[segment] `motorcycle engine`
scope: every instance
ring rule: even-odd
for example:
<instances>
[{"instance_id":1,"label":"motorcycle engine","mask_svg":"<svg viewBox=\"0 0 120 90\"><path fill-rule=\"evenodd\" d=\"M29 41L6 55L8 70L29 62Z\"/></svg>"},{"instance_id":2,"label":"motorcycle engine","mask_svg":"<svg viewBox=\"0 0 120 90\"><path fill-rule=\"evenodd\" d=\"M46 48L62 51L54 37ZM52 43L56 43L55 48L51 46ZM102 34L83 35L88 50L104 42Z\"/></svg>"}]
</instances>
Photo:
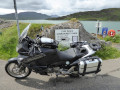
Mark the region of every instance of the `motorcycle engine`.
<instances>
[{"instance_id":1,"label":"motorcycle engine","mask_svg":"<svg viewBox=\"0 0 120 90\"><path fill-rule=\"evenodd\" d=\"M49 68L47 69L47 73L54 73L52 72L58 73L60 71L60 67L55 67L53 68Z\"/></svg>"}]
</instances>

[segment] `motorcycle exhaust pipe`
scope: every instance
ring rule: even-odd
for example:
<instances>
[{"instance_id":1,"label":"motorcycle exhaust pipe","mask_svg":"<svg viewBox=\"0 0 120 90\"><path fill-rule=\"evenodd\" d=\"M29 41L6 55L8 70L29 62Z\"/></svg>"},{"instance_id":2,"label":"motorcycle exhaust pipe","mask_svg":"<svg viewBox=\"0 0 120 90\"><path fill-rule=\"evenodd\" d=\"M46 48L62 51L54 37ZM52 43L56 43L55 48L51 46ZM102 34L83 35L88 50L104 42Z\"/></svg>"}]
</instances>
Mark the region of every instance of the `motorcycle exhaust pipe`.
<instances>
[{"instance_id":1,"label":"motorcycle exhaust pipe","mask_svg":"<svg viewBox=\"0 0 120 90\"><path fill-rule=\"evenodd\" d=\"M74 71L75 66L72 66L68 71L60 70L60 73L64 75L66 75L71 74L72 71Z\"/></svg>"},{"instance_id":2,"label":"motorcycle exhaust pipe","mask_svg":"<svg viewBox=\"0 0 120 90\"><path fill-rule=\"evenodd\" d=\"M69 73L73 71L74 71L75 66L73 66L66 72L70 72Z\"/></svg>"}]
</instances>

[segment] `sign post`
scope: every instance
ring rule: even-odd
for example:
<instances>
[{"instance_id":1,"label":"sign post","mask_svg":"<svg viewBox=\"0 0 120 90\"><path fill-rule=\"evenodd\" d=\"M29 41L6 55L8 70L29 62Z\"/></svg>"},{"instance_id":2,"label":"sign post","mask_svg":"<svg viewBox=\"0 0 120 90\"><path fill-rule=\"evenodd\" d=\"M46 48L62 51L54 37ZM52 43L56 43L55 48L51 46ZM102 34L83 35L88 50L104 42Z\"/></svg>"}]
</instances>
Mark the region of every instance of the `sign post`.
<instances>
[{"instance_id":1,"label":"sign post","mask_svg":"<svg viewBox=\"0 0 120 90\"><path fill-rule=\"evenodd\" d=\"M102 30L102 35L104 39L107 35L108 33L108 28L107 27L103 27Z\"/></svg>"},{"instance_id":2,"label":"sign post","mask_svg":"<svg viewBox=\"0 0 120 90\"><path fill-rule=\"evenodd\" d=\"M96 24L97 29L96 34L96 38L98 33L99 35L99 30L101 26L101 22L98 20Z\"/></svg>"},{"instance_id":3,"label":"sign post","mask_svg":"<svg viewBox=\"0 0 120 90\"><path fill-rule=\"evenodd\" d=\"M17 24L18 36L19 39L20 35L19 22L18 18L17 9L16 0L13 0L14 4L15 14Z\"/></svg>"}]
</instances>

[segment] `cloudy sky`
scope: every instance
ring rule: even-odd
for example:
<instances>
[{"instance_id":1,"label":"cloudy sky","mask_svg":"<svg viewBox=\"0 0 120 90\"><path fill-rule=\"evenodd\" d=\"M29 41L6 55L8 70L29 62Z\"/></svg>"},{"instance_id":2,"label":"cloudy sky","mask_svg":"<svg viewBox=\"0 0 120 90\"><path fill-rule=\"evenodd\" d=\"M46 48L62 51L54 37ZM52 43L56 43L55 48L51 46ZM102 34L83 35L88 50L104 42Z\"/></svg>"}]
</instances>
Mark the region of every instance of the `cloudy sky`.
<instances>
[{"instance_id":1,"label":"cloudy sky","mask_svg":"<svg viewBox=\"0 0 120 90\"><path fill-rule=\"evenodd\" d=\"M19 12L29 11L33 11L49 15L57 15L61 16L66 15L73 13L83 11L81 12L86 11L100 10L106 8L120 8L120 0L15 0L17 1L18 11ZM14 13L13 4L13 0L0 0L0 15L11 13Z\"/></svg>"}]
</instances>

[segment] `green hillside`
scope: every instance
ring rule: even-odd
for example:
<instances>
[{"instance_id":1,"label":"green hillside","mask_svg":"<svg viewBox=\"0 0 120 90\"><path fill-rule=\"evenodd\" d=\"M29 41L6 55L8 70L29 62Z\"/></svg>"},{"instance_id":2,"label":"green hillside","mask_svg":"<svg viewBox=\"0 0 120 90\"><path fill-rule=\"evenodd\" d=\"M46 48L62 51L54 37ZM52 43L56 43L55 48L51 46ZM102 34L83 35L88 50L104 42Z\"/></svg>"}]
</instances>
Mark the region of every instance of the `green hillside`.
<instances>
[{"instance_id":1,"label":"green hillside","mask_svg":"<svg viewBox=\"0 0 120 90\"><path fill-rule=\"evenodd\" d=\"M70 20L72 18L76 18L80 20L89 20L94 21L98 20L109 21L120 21L120 8L112 8L108 9L104 9L100 11L94 11L80 12L76 13L61 17L55 18L51 18L54 20Z\"/></svg>"}]
</instances>

